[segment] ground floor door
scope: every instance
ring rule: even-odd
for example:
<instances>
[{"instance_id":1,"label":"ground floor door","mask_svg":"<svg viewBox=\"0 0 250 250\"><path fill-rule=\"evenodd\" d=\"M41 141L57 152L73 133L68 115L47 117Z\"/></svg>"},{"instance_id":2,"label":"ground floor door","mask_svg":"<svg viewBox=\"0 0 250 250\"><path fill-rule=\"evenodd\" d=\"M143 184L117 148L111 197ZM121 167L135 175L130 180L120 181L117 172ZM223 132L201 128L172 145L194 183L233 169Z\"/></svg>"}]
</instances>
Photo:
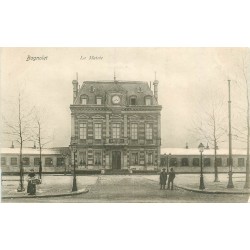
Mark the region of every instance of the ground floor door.
<instances>
[{"instance_id":1,"label":"ground floor door","mask_svg":"<svg viewBox=\"0 0 250 250\"><path fill-rule=\"evenodd\" d=\"M121 152L119 151L112 151L112 169L121 169Z\"/></svg>"}]
</instances>

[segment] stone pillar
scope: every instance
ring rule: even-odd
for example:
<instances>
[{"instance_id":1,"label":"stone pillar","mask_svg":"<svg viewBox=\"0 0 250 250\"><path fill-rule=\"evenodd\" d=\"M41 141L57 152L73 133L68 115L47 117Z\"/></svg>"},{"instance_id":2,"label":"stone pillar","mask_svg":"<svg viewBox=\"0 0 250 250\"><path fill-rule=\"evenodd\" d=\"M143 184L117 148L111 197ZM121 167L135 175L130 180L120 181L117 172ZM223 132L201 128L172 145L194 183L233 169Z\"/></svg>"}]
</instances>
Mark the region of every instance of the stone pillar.
<instances>
[{"instance_id":1,"label":"stone pillar","mask_svg":"<svg viewBox=\"0 0 250 250\"><path fill-rule=\"evenodd\" d=\"M127 138L127 114L124 114L124 137Z\"/></svg>"},{"instance_id":2,"label":"stone pillar","mask_svg":"<svg viewBox=\"0 0 250 250\"><path fill-rule=\"evenodd\" d=\"M109 138L109 114L106 114L106 138Z\"/></svg>"},{"instance_id":3,"label":"stone pillar","mask_svg":"<svg viewBox=\"0 0 250 250\"><path fill-rule=\"evenodd\" d=\"M160 147L161 143L161 114L158 114L157 124L158 130L158 134L157 138L158 136L158 141L160 142L157 143Z\"/></svg>"},{"instance_id":4,"label":"stone pillar","mask_svg":"<svg viewBox=\"0 0 250 250\"><path fill-rule=\"evenodd\" d=\"M71 114L71 139L75 138L75 118L73 114Z\"/></svg>"}]
</instances>

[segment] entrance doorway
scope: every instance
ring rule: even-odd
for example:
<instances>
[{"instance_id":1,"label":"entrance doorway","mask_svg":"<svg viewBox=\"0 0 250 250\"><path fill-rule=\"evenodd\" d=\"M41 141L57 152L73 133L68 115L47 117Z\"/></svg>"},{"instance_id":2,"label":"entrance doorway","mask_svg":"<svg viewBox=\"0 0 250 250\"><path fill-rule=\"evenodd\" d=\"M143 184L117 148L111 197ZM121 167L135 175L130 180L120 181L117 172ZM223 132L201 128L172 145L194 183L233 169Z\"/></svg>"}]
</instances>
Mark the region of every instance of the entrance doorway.
<instances>
[{"instance_id":1,"label":"entrance doorway","mask_svg":"<svg viewBox=\"0 0 250 250\"><path fill-rule=\"evenodd\" d=\"M119 151L113 151L112 154L112 169L121 169L121 152Z\"/></svg>"}]
</instances>

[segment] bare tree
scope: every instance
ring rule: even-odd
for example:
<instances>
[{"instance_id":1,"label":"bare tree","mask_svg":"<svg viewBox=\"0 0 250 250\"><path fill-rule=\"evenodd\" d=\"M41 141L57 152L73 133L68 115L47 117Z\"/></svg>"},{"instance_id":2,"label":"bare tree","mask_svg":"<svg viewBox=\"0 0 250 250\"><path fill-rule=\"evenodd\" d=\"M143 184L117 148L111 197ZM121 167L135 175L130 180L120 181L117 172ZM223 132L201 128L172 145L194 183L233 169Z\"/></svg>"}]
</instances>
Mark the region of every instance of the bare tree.
<instances>
[{"instance_id":1,"label":"bare tree","mask_svg":"<svg viewBox=\"0 0 250 250\"><path fill-rule=\"evenodd\" d=\"M13 120L4 118L3 116L4 128L4 134L8 135L11 139L13 142L13 140L17 142L20 146L19 156L20 178L20 182L17 191L21 192L25 190L24 188L23 179L24 172L23 165L23 147L25 143L31 141L32 139L31 128L33 108L29 108L27 112L26 108L25 108L23 95L19 91L18 95L17 106L17 116L15 112L15 117Z\"/></svg>"},{"instance_id":2,"label":"bare tree","mask_svg":"<svg viewBox=\"0 0 250 250\"><path fill-rule=\"evenodd\" d=\"M206 106L201 109L197 114L195 118L193 118L193 127L191 130L192 134L198 139L196 140L206 141L210 145L211 145L214 151L214 173L215 175L214 182L219 182L218 173L218 167L217 152L219 145L225 141L226 130L225 128L226 126L225 121L224 100L223 95L218 95L219 91L215 92L208 91L207 96L210 103L206 103Z\"/></svg>"},{"instance_id":3,"label":"bare tree","mask_svg":"<svg viewBox=\"0 0 250 250\"><path fill-rule=\"evenodd\" d=\"M34 124L35 122L33 131L34 139L38 144L39 148L39 175L40 181L42 178L42 151L44 147L52 141L52 140L48 135L48 131L46 131L46 125L45 127L46 122L45 117L46 112L43 110L36 108L35 107Z\"/></svg>"},{"instance_id":4,"label":"bare tree","mask_svg":"<svg viewBox=\"0 0 250 250\"><path fill-rule=\"evenodd\" d=\"M249 158L250 144L250 92L250 85L249 87L250 81L250 49L248 48L244 49L238 64L238 72L240 73L237 78L238 80L237 79L238 86L242 89L245 94L245 103L246 105L245 112L243 108L242 110L245 118L245 125L242 130L237 129L239 134L238 139L239 139L246 142L247 146L247 152L246 171L246 175L244 188L250 188L249 177L249 164L250 156ZM244 136L246 139L244 140Z\"/></svg>"}]
</instances>

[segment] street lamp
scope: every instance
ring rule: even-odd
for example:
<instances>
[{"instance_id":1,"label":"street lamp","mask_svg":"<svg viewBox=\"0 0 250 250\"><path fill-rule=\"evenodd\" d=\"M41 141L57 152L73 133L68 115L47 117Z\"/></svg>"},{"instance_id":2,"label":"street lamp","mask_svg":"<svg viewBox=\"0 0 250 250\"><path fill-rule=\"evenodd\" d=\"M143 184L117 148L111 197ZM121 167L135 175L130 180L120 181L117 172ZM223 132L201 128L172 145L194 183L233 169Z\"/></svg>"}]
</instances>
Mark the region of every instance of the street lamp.
<instances>
[{"instance_id":1,"label":"street lamp","mask_svg":"<svg viewBox=\"0 0 250 250\"><path fill-rule=\"evenodd\" d=\"M229 170L228 174L229 176L227 188L234 188L232 177L233 174L232 169L233 162L232 157L232 142L231 125L231 102L230 85L230 80L228 80L228 85L229 95L228 106L229 122L229 160L228 158L229 162Z\"/></svg>"},{"instance_id":2,"label":"street lamp","mask_svg":"<svg viewBox=\"0 0 250 250\"><path fill-rule=\"evenodd\" d=\"M76 169L75 171L76 163L75 165L76 161L76 154L77 150L76 145L72 145L72 148L74 156L73 159L74 157L74 168L73 179L73 183L72 192L78 191L77 190L76 175Z\"/></svg>"},{"instance_id":3,"label":"street lamp","mask_svg":"<svg viewBox=\"0 0 250 250\"><path fill-rule=\"evenodd\" d=\"M165 152L164 155L164 168L167 164L167 156Z\"/></svg>"},{"instance_id":4,"label":"street lamp","mask_svg":"<svg viewBox=\"0 0 250 250\"><path fill-rule=\"evenodd\" d=\"M169 153L168 159L167 170L167 174L169 172L170 162L171 153Z\"/></svg>"},{"instance_id":5,"label":"street lamp","mask_svg":"<svg viewBox=\"0 0 250 250\"><path fill-rule=\"evenodd\" d=\"M203 169L202 158L202 154L204 150L204 146L201 142L198 147L199 150L201 154L200 161L201 170L200 171L200 184L199 188L200 190L204 190L205 188L203 176Z\"/></svg>"}]
</instances>

